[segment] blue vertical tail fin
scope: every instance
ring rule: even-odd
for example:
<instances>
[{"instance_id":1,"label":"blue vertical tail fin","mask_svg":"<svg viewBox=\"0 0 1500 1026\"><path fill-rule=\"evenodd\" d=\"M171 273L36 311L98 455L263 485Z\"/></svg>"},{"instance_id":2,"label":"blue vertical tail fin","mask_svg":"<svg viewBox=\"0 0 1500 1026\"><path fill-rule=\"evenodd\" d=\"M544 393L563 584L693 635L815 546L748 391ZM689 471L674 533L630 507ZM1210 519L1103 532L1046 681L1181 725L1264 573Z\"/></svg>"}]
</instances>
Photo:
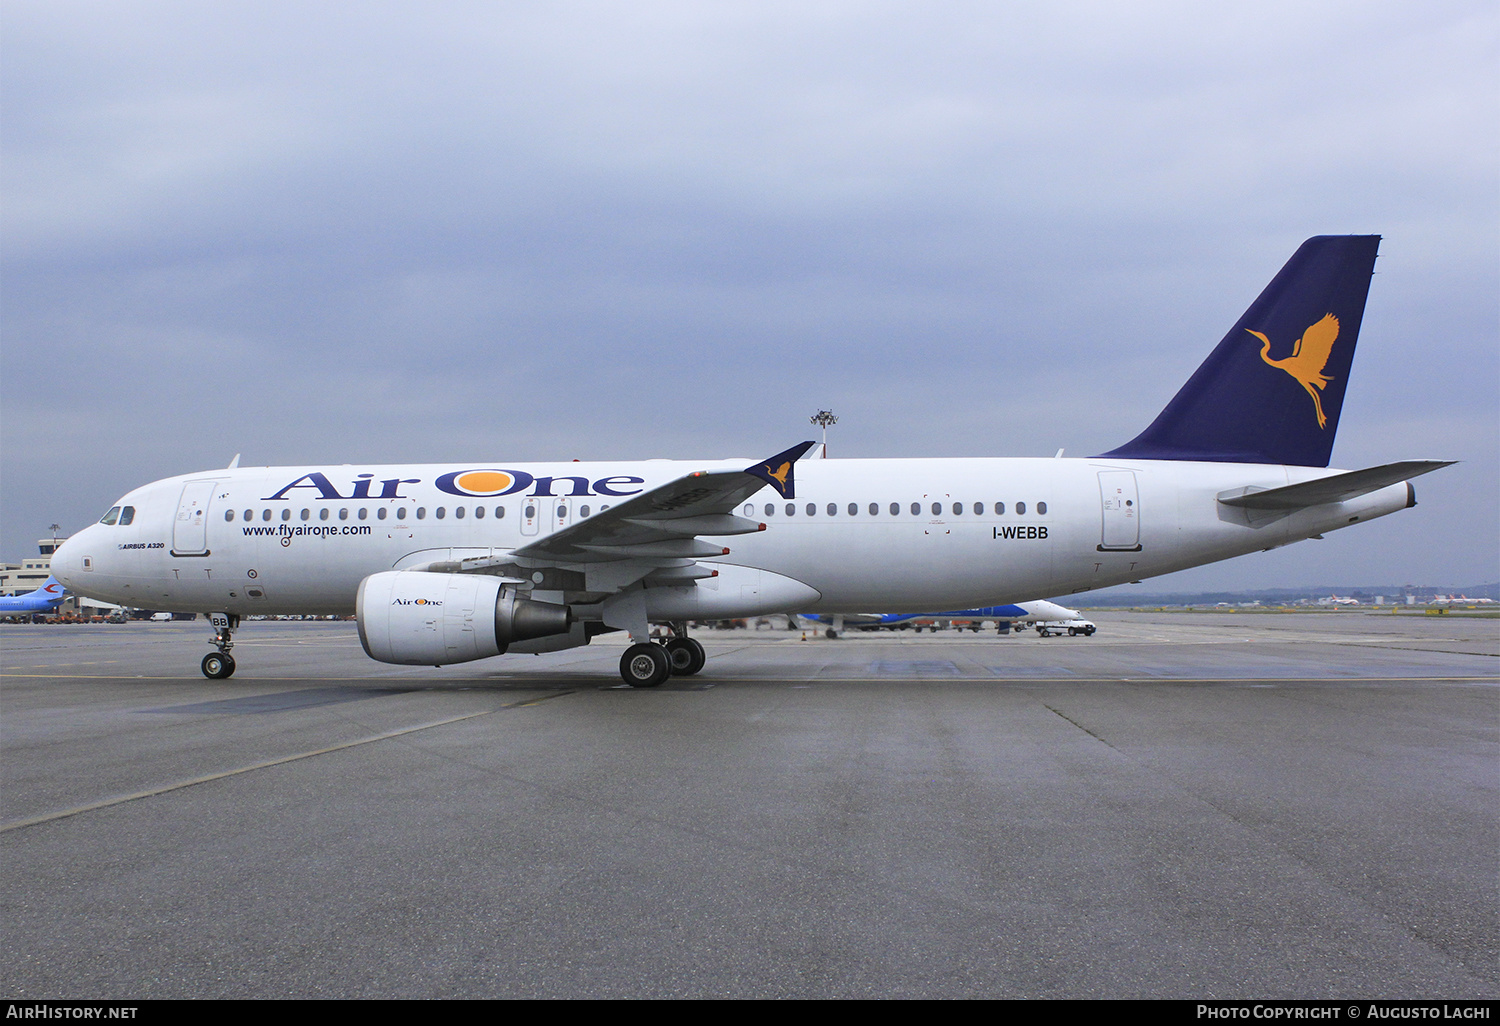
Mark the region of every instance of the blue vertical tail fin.
<instances>
[{"instance_id":1,"label":"blue vertical tail fin","mask_svg":"<svg viewBox=\"0 0 1500 1026\"><path fill-rule=\"evenodd\" d=\"M1373 236L1314 236L1301 246L1151 425L1131 442L1101 455L1124 458L1280 464L1320 467L1328 466L1380 238Z\"/></svg>"}]
</instances>

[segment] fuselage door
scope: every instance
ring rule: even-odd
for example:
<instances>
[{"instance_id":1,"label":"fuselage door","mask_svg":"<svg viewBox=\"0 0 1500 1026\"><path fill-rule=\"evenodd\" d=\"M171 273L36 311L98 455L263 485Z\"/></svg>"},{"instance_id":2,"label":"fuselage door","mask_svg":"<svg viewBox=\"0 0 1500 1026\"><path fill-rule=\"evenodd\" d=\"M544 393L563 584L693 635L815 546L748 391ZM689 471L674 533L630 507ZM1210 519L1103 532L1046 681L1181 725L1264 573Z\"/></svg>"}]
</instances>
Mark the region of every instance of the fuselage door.
<instances>
[{"instance_id":1,"label":"fuselage door","mask_svg":"<svg viewBox=\"0 0 1500 1026\"><path fill-rule=\"evenodd\" d=\"M576 499L571 497L557 497L549 500L552 510L550 521L549 531L554 531L570 525L574 520Z\"/></svg>"},{"instance_id":2,"label":"fuselage door","mask_svg":"<svg viewBox=\"0 0 1500 1026\"><path fill-rule=\"evenodd\" d=\"M1140 511L1136 477L1134 471L1102 471L1098 473L1102 504L1102 540L1098 547L1100 551L1140 551Z\"/></svg>"},{"instance_id":3,"label":"fuselage door","mask_svg":"<svg viewBox=\"0 0 1500 1026\"><path fill-rule=\"evenodd\" d=\"M188 481L183 487L173 527L172 556L194 556L207 555L206 531L209 506L219 482L215 480Z\"/></svg>"},{"instance_id":4,"label":"fuselage door","mask_svg":"<svg viewBox=\"0 0 1500 1026\"><path fill-rule=\"evenodd\" d=\"M523 536L534 536L538 534L539 524L543 518L537 497L523 497L520 506L520 514L521 518L520 531Z\"/></svg>"}]
</instances>

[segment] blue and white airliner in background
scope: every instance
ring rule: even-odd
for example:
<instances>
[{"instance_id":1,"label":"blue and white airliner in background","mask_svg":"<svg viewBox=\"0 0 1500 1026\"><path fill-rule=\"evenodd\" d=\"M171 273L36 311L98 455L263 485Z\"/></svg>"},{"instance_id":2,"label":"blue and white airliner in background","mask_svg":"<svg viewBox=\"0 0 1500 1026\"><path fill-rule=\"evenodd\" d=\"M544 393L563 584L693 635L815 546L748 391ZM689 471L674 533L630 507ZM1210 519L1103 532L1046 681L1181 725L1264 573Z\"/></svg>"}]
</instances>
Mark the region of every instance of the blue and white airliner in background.
<instances>
[{"instance_id":1,"label":"blue and white airliner in background","mask_svg":"<svg viewBox=\"0 0 1500 1026\"><path fill-rule=\"evenodd\" d=\"M55 611L66 596L64 586L53 576L49 576L45 582L35 590L27 594L14 596L0 596L0 615L47 613Z\"/></svg>"},{"instance_id":2,"label":"blue and white airliner in background","mask_svg":"<svg viewBox=\"0 0 1500 1026\"><path fill-rule=\"evenodd\" d=\"M239 467L183 475L145 485L121 497L97 523L72 535L53 556L52 571L71 590L128 606L208 613L217 631L201 671L218 679L233 674L232 635L244 615L355 613L361 642L370 657L390 663L435 665L583 645L605 631L629 632L619 671L629 684L648 687L703 669L705 650L684 629L688 621L795 612L825 614L969 609L1105 588L1323 535L1413 506L1412 478L1448 464L1439 460L1398 462L1352 471L1327 470L1380 237L1323 235L1304 243L1150 426L1131 441L1091 458L799 459L813 443L803 443L767 459L521 463L504 453L441 465ZM668 625L671 637L653 643L650 625Z\"/></svg>"},{"instance_id":3,"label":"blue and white airliner in background","mask_svg":"<svg viewBox=\"0 0 1500 1026\"><path fill-rule=\"evenodd\" d=\"M970 623L976 631L981 621L995 621L999 630L1008 630L1010 624L1023 623L1077 621L1082 619L1080 612L1046 600L1036 600L1025 602L933 613L802 614L800 618L812 621L825 629L827 637L836 638L847 629L865 630L902 629L913 625L913 621L932 621L946 625L956 621Z\"/></svg>"}]
</instances>

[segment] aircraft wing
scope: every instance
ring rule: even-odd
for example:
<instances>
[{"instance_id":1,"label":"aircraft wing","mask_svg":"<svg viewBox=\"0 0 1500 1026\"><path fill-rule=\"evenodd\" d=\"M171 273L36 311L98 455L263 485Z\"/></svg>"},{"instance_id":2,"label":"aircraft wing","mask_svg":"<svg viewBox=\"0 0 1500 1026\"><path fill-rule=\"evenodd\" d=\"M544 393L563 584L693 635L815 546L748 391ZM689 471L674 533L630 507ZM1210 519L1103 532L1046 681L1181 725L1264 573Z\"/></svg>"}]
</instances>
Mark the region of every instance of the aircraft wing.
<instances>
[{"instance_id":1,"label":"aircraft wing","mask_svg":"<svg viewBox=\"0 0 1500 1026\"><path fill-rule=\"evenodd\" d=\"M693 580L713 576L717 572L696 567L696 559L729 553L724 544L703 539L759 532L767 525L731 513L746 499L770 484L785 498L795 497L794 464L815 443L807 441L743 470L698 471L631 498L494 559L467 561L458 570L547 580L541 587L557 586L602 593L615 592L649 575L657 582Z\"/></svg>"}]
</instances>

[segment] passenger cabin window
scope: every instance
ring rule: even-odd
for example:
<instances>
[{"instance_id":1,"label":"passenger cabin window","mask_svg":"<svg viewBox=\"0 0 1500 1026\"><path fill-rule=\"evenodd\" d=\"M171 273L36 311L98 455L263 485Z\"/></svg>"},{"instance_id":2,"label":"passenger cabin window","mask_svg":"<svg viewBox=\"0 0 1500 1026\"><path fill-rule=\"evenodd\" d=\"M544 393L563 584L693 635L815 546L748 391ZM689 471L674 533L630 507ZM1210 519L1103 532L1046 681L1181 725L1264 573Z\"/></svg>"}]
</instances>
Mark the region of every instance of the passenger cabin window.
<instances>
[{"instance_id":1,"label":"passenger cabin window","mask_svg":"<svg viewBox=\"0 0 1500 1026\"><path fill-rule=\"evenodd\" d=\"M984 511L984 504L981 502L975 502L973 505L973 511L975 515L982 515Z\"/></svg>"},{"instance_id":2,"label":"passenger cabin window","mask_svg":"<svg viewBox=\"0 0 1500 1026\"><path fill-rule=\"evenodd\" d=\"M481 506L476 508L474 514L475 518L483 519L485 515L485 508Z\"/></svg>"},{"instance_id":3,"label":"passenger cabin window","mask_svg":"<svg viewBox=\"0 0 1500 1026\"><path fill-rule=\"evenodd\" d=\"M764 505L764 512L765 516L770 517L774 515L775 511L775 506L771 502Z\"/></svg>"},{"instance_id":4,"label":"passenger cabin window","mask_svg":"<svg viewBox=\"0 0 1500 1026\"><path fill-rule=\"evenodd\" d=\"M591 515L591 507L586 504L580 507L579 512L580 516L586 518Z\"/></svg>"},{"instance_id":5,"label":"passenger cabin window","mask_svg":"<svg viewBox=\"0 0 1500 1026\"><path fill-rule=\"evenodd\" d=\"M899 515L900 511L900 507L898 503L892 502L889 507L890 515L895 516Z\"/></svg>"},{"instance_id":6,"label":"passenger cabin window","mask_svg":"<svg viewBox=\"0 0 1500 1026\"><path fill-rule=\"evenodd\" d=\"M262 512L262 521L270 521L272 518L272 510L268 509L264 509Z\"/></svg>"},{"instance_id":7,"label":"passenger cabin window","mask_svg":"<svg viewBox=\"0 0 1500 1026\"><path fill-rule=\"evenodd\" d=\"M1026 503L1023 501L1015 503L1015 507L1017 515L1024 515L1026 511Z\"/></svg>"},{"instance_id":8,"label":"passenger cabin window","mask_svg":"<svg viewBox=\"0 0 1500 1026\"><path fill-rule=\"evenodd\" d=\"M806 512L808 516L815 516L817 507L814 503L806 503Z\"/></svg>"},{"instance_id":9,"label":"passenger cabin window","mask_svg":"<svg viewBox=\"0 0 1500 1026\"><path fill-rule=\"evenodd\" d=\"M357 518L362 521L367 519L368 512L367 508L361 507L358 511Z\"/></svg>"},{"instance_id":10,"label":"passenger cabin window","mask_svg":"<svg viewBox=\"0 0 1500 1026\"><path fill-rule=\"evenodd\" d=\"M291 508L282 508L282 514L281 519L284 521L289 521L291 518Z\"/></svg>"},{"instance_id":11,"label":"passenger cabin window","mask_svg":"<svg viewBox=\"0 0 1500 1026\"><path fill-rule=\"evenodd\" d=\"M878 515L879 505L873 502L869 504L869 514L872 516Z\"/></svg>"},{"instance_id":12,"label":"passenger cabin window","mask_svg":"<svg viewBox=\"0 0 1500 1026\"><path fill-rule=\"evenodd\" d=\"M226 522L232 522L235 518L235 511L231 510L226 510L225 514L225 518Z\"/></svg>"},{"instance_id":13,"label":"passenger cabin window","mask_svg":"<svg viewBox=\"0 0 1500 1026\"><path fill-rule=\"evenodd\" d=\"M416 510L416 519L425 519L426 515L426 511L425 507L418 507ZM402 515L398 512L398 518Z\"/></svg>"},{"instance_id":14,"label":"passenger cabin window","mask_svg":"<svg viewBox=\"0 0 1500 1026\"><path fill-rule=\"evenodd\" d=\"M118 520L121 508L117 506L110 508L104 516L100 519L99 523L108 526L112 526L116 524Z\"/></svg>"},{"instance_id":15,"label":"passenger cabin window","mask_svg":"<svg viewBox=\"0 0 1500 1026\"><path fill-rule=\"evenodd\" d=\"M953 503L953 511L954 515L962 515L963 511L963 505L960 501Z\"/></svg>"},{"instance_id":16,"label":"passenger cabin window","mask_svg":"<svg viewBox=\"0 0 1500 1026\"><path fill-rule=\"evenodd\" d=\"M387 519L388 511L386 507L379 507L377 510L377 519L382 520Z\"/></svg>"},{"instance_id":17,"label":"passenger cabin window","mask_svg":"<svg viewBox=\"0 0 1500 1026\"><path fill-rule=\"evenodd\" d=\"M403 507L396 509L396 520L404 520L406 516L406 509Z\"/></svg>"},{"instance_id":18,"label":"passenger cabin window","mask_svg":"<svg viewBox=\"0 0 1500 1026\"><path fill-rule=\"evenodd\" d=\"M300 512L300 520L306 521L310 519L310 510L304 507Z\"/></svg>"},{"instance_id":19,"label":"passenger cabin window","mask_svg":"<svg viewBox=\"0 0 1500 1026\"><path fill-rule=\"evenodd\" d=\"M848 503L848 514L851 516L856 516L858 512L858 505L855 503Z\"/></svg>"},{"instance_id":20,"label":"passenger cabin window","mask_svg":"<svg viewBox=\"0 0 1500 1026\"><path fill-rule=\"evenodd\" d=\"M828 503L826 509L827 515L832 516L837 515L837 505L834 503Z\"/></svg>"},{"instance_id":21,"label":"passenger cabin window","mask_svg":"<svg viewBox=\"0 0 1500 1026\"><path fill-rule=\"evenodd\" d=\"M1002 515L1005 513L1006 507L1004 502L996 502L994 508L995 514Z\"/></svg>"},{"instance_id":22,"label":"passenger cabin window","mask_svg":"<svg viewBox=\"0 0 1500 1026\"><path fill-rule=\"evenodd\" d=\"M787 516L794 516L796 511L795 503L787 503L785 512Z\"/></svg>"},{"instance_id":23,"label":"passenger cabin window","mask_svg":"<svg viewBox=\"0 0 1500 1026\"><path fill-rule=\"evenodd\" d=\"M500 519L505 517L505 506L496 506L494 512L495 518Z\"/></svg>"},{"instance_id":24,"label":"passenger cabin window","mask_svg":"<svg viewBox=\"0 0 1500 1026\"><path fill-rule=\"evenodd\" d=\"M1036 511L1038 515L1046 515L1047 511L1047 504L1043 500L1036 503Z\"/></svg>"},{"instance_id":25,"label":"passenger cabin window","mask_svg":"<svg viewBox=\"0 0 1500 1026\"><path fill-rule=\"evenodd\" d=\"M465 507L460 506L455 509L454 514L456 519L463 519L465 516Z\"/></svg>"},{"instance_id":26,"label":"passenger cabin window","mask_svg":"<svg viewBox=\"0 0 1500 1026\"><path fill-rule=\"evenodd\" d=\"M243 519L248 522L254 520L254 511L250 509L243 510Z\"/></svg>"},{"instance_id":27,"label":"passenger cabin window","mask_svg":"<svg viewBox=\"0 0 1500 1026\"><path fill-rule=\"evenodd\" d=\"M327 507L322 507L319 511L319 519L326 522L330 517L330 509Z\"/></svg>"},{"instance_id":28,"label":"passenger cabin window","mask_svg":"<svg viewBox=\"0 0 1500 1026\"><path fill-rule=\"evenodd\" d=\"M931 505L932 515L940 515L942 510L941 503L935 502Z\"/></svg>"},{"instance_id":29,"label":"passenger cabin window","mask_svg":"<svg viewBox=\"0 0 1500 1026\"><path fill-rule=\"evenodd\" d=\"M921 505L918 501L911 503L911 513L914 515L921 515Z\"/></svg>"},{"instance_id":30,"label":"passenger cabin window","mask_svg":"<svg viewBox=\"0 0 1500 1026\"><path fill-rule=\"evenodd\" d=\"M349 511L347 508L340 508L338 515L339 520L344 521L348 519Z\"/></svg>"},{"instance_id":31,"label":"passenger cabin window","mask_svg":"<svg viewBox=\"0 0 1500 1026\"><path fill-rule=\"evenodd\" d=\"M437 507L434 511L435 519L445 519L446 515L446 507Z\"/></svg>"}]
</instances>

